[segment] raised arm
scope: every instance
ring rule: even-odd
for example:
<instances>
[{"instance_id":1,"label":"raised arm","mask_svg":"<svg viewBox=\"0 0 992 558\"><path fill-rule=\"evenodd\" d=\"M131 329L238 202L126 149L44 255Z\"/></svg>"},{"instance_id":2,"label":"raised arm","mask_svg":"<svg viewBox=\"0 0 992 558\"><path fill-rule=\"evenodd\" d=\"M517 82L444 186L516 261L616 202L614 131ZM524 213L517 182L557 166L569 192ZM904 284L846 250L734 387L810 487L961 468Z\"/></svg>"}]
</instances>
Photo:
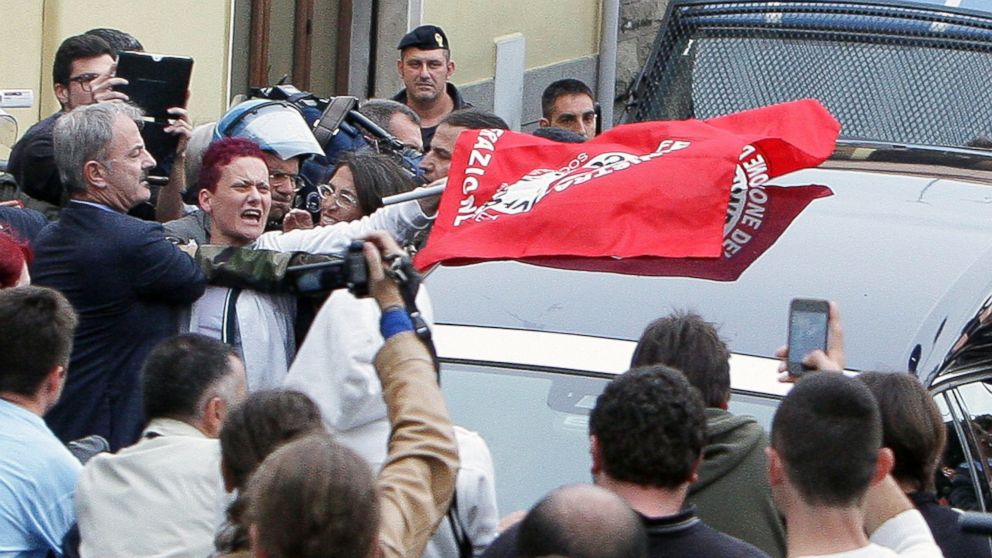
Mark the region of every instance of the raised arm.
<instances>
[{"instance_id":1,"label":"raised arm","mask_svg":"<svg viewBox=\"0 0 992 558\"><path fill-rule=\"evenodd\" d=\"M381 513L380 544L384 557L420 556L449 506L454 490L459 461L454 431L438 384L432 359L426 347L414 333L397 285L384 274L381 254L392 256L402 253L395 242L384 233L371 234L364 248L369 263L370 291L382 310L381 325L386 342L375 361L393 431L390 437L386 461L377 481L380 492Z\"/></svg>"}]
</instances>

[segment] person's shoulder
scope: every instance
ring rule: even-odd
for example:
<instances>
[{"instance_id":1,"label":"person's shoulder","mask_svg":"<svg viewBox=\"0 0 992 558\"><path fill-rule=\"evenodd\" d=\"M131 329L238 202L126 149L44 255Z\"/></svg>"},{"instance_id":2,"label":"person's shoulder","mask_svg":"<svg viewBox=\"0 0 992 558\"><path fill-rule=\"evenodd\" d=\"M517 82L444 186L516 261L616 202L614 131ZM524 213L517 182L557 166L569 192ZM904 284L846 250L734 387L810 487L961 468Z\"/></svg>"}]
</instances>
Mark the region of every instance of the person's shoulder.
<instances>
[{"instance_id":1,"label":"person's shoulder","mask_svg":"<svg viewBox=\"0 0 992 558\"><path fill-rule=\"evenodd\" d=\"M700 520L697 525L700 548L706 550L707 555L718 556L729 558L769 558L766 553L749 543L719 531Z\"/></svg>"},{"instance_id":2,"label":"person's shoulder","mask_svg":"<svg viewBox=\"0 0 992 558\"><path fill-rule=\"evenodd\" d=\"M82 468L81 464L57 438L49 431L39 429L30 433L22 432L24 436L23 441L27 443L19 453L17 459L24 465L44 472L43 476L46 482L53 484L60 483L74 483Z\"/></svg>"},{"instance_id":3,"label":"person's shoulder","mask_svg":"<svg viewBox=\"0 0 992 558\"><path fill-rule=\"evenodd\" d=\"M724 410L716 408L707 408L705 412L706 416L707 436L708 444L714 441L722 441L729 439L745 442L749 445L763 442L763 445L767 445L767 434L755 418L748 415L736 415Z\"/></svg>"},{"instance_id":4,"label":"person's shoulder","mask_svg":"<svg viewBox=\"0 0 992 558\"><path fill-rule=\"evenodd\" d=\"M46 118L39 121L27 129L21 138L15 145L15 149L20 145L22 149L27 146L40 140L44 140L51 141L53 128L58 118L64 114L60 111Z\"/></svg>"},{"instance_id":5,"label":"person's shoulder","mask_svg":"<svg viewBox=\"0 0 992 558\"><path fill-rule=\"evenodd\" d=\"M460 90L454 84L449 81L446 85L446 90L448 94L452 99L456 110L470 108L474 108L474 105L466 100Z\"/></svg>"},{"instance_id":6,"label":"person's shoulder","mask_svg":"<svg viewBox=\"0 0 992 558\"><path fill-rule=\"evenodd\" d=\"M40 212L36 210L28 208L21 208L0 206L0 223L5 223L14 231L17 238L22 241L32 241L48 223L47 218Z\"/></svg>"}]
</instances>

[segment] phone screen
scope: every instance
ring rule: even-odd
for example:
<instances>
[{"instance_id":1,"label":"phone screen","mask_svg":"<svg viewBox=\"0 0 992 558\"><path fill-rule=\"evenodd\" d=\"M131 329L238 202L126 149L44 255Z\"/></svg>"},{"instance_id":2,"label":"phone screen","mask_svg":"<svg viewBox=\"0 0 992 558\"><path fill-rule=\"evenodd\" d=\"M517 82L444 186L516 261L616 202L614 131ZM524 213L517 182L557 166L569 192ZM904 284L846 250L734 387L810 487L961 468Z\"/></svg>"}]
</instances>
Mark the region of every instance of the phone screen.
<instances>
[{"instance_id":1,"label":"phone screen","mask_svg":"<svg viewBox=\"0 0 992 558\"><path fill-rule=\"evenodd\" d=\"M822 311L793 309L790 314L789 341L789 360L791 373L801 372L802 367L798 364L806 354L817 349L826 350L827 328L827 313ZM791 363L796 363L794 367Z\"/></svg>"}]
</instances>

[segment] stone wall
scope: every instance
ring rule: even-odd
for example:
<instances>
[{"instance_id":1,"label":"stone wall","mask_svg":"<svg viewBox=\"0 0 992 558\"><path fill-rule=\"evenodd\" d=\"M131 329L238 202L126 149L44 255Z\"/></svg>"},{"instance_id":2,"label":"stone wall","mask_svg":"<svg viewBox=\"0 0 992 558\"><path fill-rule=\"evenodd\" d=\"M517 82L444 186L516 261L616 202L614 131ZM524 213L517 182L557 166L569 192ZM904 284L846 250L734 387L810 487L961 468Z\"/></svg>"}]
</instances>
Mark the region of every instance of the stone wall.
<instances>
[{"instance_id":1,"label":"stone wall","mask_svg":"<svg viewBox=\"0 0 992 558\"><path fill-rule=\"evenodd\" d=\"M617 50L616 100L614 111L615 119L618 124L621 120L629 89L636 79L649 54L655 38L666 12L668 0L622 0L620 8L620 26Z\"/></svg>"}]
</instances>

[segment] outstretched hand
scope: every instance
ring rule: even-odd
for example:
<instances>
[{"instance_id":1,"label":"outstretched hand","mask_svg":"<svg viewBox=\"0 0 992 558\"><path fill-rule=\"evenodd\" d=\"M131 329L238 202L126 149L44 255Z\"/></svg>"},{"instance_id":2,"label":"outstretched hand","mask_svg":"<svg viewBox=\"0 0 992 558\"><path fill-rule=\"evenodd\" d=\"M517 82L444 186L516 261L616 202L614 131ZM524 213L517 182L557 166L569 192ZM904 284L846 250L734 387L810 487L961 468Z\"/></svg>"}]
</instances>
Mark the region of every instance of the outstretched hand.
<instances>
[{"instance_id":1,"label":"outstretched hand","mask_svg":"<svg viewBox=\"0 0 992 558\"><path fill-rule=\"evenodd\" d=\"M802 359L802 364L812 371L843 371L845 364L843 344L843 333L837 303L829 301L827 347L826 352L818 349L806 354ZM774 354L780 361L778 368L780 382L794 382L797 378L788 373L787 369L788 345L780 347Z\"/></svg>"}]
</instances>

